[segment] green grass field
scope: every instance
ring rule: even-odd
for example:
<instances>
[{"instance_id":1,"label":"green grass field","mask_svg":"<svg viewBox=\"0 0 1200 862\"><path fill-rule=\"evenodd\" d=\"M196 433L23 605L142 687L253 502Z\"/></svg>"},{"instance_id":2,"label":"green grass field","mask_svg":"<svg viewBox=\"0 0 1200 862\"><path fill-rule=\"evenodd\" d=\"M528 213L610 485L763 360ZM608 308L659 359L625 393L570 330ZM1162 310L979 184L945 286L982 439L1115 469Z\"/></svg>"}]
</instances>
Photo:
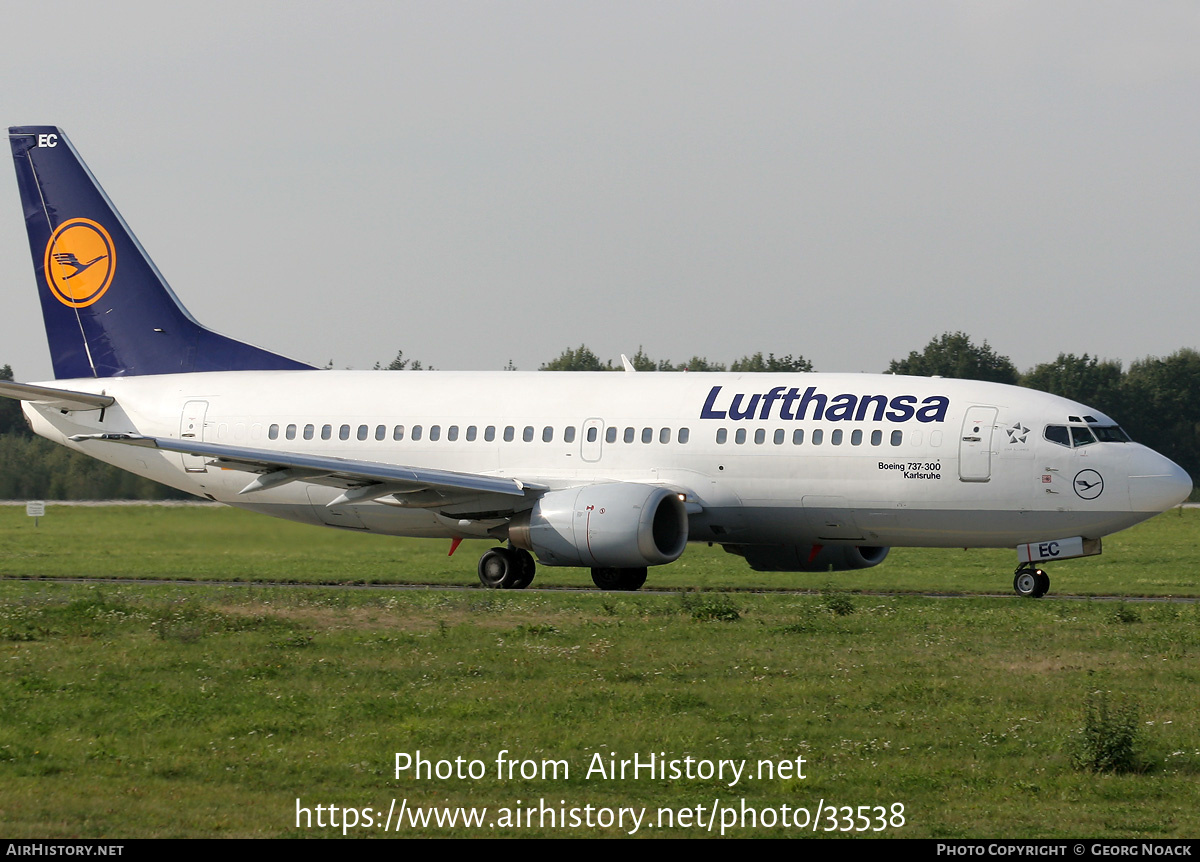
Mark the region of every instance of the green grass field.
<instances>
[{"instance_id":1,"label":"green grass field","mask_svg":"<svg viewBox=\"0 0 1200 862\"><path fill-rule=\"evenodd\" d=\"M854 591L880 589L1008 592L1012 552L896 551L883 566L864 572L798 576L754 575L740 559L701 547L653 574L651 584L704 591L628 594L402 590L0 581L0 836L341 836L342 829L316 828L316 805L373 809L376 824L390 808L487 807L482 829L408 826L388 835L588 836L629 834L630 824L565 829L541 821L537 810L647 808L638 836L720 834L697 826L666 828L657 812L772 811L773 824L726 826L728 836L860 834L917 837L1200 837L1200 608L1197 604L870 596ZM475 547L446 560L444 545L307 529L223 509L51 509L36 529L20 508L0 509L0 566L5 574L329 581L474 581ZM1104 557L1061 564L1050 571L1058 594L1197 595L1196 512L1169 513L1107 542ZM597 754L603 762L653 755L680 760L804 762L805 777L626 777L586 775ZM395 777L395 754L419 752L427 759L481 763L480 778ZM520 762L564 761L570 774L498 778L495 761L503 750ZM721 586L811 586L811 595L726 593ZM783 826L779 814L817 811L818 829ZM584 585L584 572L541 570L542 582ZM508 826L503 809L534 808L533 825ZM312 813L314 829L296 827L297 800ZM1124 769L1090 770L1115 750ZM347 834L384 836L381 827L357 826ZM1103 697L1113 711L1096 718Z\"/></svg>"},{"instance_id":2,"label":"green grass field","mask_svg":"<svg viewBox=\"0 0 1200 862\"><path fill-rule=\"evenodd\" d=\"M478 557L491 543L469 540L448 558L449 541L402 539L306 526L223 507L75 507L50 505L36 527L21 506L0 506L0 576L68 577L121 577L345 584L349 583L478 585L475 568ZM648 589L819 589L831 582L845 590L1009 594L1017 557L1012 550L895 549L881 566L866 570L825 574L755 573L741 559L714 548L692 544L677 563L651 569ZM1104 540L1103 555L1048 565L1054 594L1129 596L1200 596L1199 509L1178 509ZM539 567L534 586L592 587L588 570Z\"/></svg>"}]
</instances>

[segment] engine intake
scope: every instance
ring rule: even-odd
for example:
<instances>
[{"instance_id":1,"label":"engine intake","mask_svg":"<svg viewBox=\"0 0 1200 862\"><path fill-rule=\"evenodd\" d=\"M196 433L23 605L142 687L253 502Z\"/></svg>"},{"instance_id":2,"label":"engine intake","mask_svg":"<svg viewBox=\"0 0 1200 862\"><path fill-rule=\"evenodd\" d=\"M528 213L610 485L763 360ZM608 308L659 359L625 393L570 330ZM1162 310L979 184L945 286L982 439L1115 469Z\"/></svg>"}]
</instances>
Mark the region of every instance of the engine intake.
<instances>
[{"instance_id":1,"label":"engine intake","mask_svg":"<svg viewBox=\"0 0 1200 862\"><path fill-rule=\"evenodd\" d=\"M611 568L633 568L670 563L679 557L686 547L688 528L686 509L679 495L665 488L634 483L609 483L549 492L541 497L533 508L514 516L508 526L508 537L514 546L533 552L543 565Z\"/></svg>"}]
</instances>

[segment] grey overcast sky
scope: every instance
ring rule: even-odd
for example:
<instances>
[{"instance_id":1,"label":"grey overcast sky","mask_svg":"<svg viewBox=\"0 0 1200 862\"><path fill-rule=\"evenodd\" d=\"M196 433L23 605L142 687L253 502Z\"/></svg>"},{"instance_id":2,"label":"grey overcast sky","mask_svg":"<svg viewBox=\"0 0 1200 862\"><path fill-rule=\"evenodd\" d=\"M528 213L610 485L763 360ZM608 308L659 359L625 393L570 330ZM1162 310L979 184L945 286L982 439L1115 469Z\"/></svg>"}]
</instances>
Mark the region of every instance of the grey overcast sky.
<instances>
[{"instance_id":1,"label":"grey overcast sky","mask_svg":"<svg viewBox=\"0 0 1200 862\"><path fill-rule=\"evenodd\" d=\"M532 368L583 342L605 358L638 350L680 362L696 353L723 363L755 351L805 355L822 371L877 371L944 331L961 329L1027 368L1069 351L1128 361L1197 345L1200 273L1200 6L1194 2L452 2L8 3L0 42L4 124L57 124L65 130L189 310L213 329L313 363L365 368L404 352L442 369ZM13 171L6 168L0 210L0 359L26 381L51 377Z\"/></svg>"}]
</instances>

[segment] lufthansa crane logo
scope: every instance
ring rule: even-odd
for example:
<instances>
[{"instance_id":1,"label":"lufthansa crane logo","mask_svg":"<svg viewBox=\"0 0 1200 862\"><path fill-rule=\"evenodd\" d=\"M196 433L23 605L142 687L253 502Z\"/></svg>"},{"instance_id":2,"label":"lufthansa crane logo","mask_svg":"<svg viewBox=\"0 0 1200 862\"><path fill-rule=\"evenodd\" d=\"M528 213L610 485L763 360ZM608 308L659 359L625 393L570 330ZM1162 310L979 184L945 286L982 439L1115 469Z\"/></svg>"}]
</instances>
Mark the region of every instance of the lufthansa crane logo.
<instances>
[{"instance_id":1,"label":"lufthansa crane logo","mask_svg":"<svg viewBox=\"0 0 1200 862\"><path fill-rule=\"evenodd\" d=\"M69 307L80 308L93 304L103 296L111 284L115 270L115 249L110 235L99 223L88 219L76 218L63 223L53 233L46 247L44 264L47 282L52 292L58 300Z\"/></svg>"},{"instance_id":2,"label":"lufthansa crane logo","mask_svg":"<svg viewBox=\"0 0 1200 862\"><path fill-rule=\"evenodd\" d=\"M1094 470L1088 469L1080 472L1074 477L1074 489L1076 494L1083 499L1088 500L1095 499L1102 493L1104 485L1101 475Z\"/></svg>"}]
</instances>

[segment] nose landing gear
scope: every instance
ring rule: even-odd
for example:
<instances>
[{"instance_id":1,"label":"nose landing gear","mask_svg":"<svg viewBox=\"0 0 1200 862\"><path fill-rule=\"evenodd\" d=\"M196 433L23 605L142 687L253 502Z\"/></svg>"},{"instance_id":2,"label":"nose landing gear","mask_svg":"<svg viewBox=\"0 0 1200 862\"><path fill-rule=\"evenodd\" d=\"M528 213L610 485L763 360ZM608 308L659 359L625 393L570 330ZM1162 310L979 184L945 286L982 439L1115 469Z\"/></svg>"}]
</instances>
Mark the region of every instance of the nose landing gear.
<instances>
[{"instance_id":1,"label":"nose landing gear","mask_svg":"<svg viewBox=\"0 0 1200 862\"><path fill-rule=\"evenodd\" d=\"M1048 575L1042 570L1031 563L1022 563L1016 570L1013 585L1015 592L1022 597L1031 598L1040 598L1048 592L1050 587L1050 580Z\"/></svg>"}]
</instances>

